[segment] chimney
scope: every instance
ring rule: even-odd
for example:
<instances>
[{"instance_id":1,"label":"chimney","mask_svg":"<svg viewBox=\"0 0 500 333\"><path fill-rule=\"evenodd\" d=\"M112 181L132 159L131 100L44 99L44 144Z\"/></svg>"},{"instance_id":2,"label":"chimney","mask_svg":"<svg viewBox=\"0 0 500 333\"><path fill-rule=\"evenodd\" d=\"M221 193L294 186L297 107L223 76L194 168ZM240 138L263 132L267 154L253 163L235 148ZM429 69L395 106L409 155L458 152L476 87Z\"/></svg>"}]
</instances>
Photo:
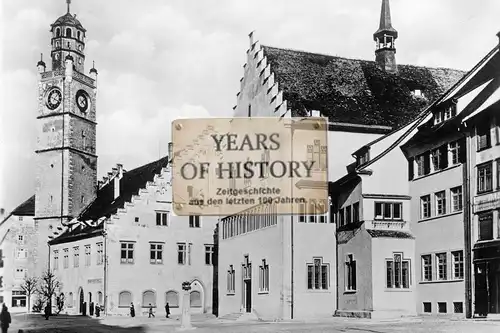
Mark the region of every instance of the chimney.
<instances>
[{"instance_id":1,"label":"chimney","mask_svg":"<svg viewBox=\"0 0 500 333\"><path fill-rule=\"evenodd\" d=\"M117 199L120 195L120 181L123 177L123 165L118 163L116 168L113 168L113 173L115 176L113 180L114 180L114 199Z\"/></svg>"}]
</instances>

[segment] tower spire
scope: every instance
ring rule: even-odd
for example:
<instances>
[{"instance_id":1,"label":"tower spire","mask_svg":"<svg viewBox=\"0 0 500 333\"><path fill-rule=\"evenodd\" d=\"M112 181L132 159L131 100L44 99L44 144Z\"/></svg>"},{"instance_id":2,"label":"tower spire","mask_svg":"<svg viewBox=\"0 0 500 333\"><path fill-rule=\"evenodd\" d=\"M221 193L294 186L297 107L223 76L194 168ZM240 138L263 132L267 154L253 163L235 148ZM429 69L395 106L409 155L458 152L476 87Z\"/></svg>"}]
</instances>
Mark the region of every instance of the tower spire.
<instances>
[{"instance_id":1,"label":"tower spire","mask_svg":"<svg viewBox=\"0 0 500 333\"><path fill-rule=\"evenodd\" d=\"M376 43L376 61L380 68L388 72L394 73L397 72L397 67L395 57L396 50L395 45L395 41L398 37L398 31L392 27L392 25L389 0L382 0L380 18L379 28L373 35L374 40Z\"/></svg>"},{"instance_id":2,"label":"tower spire","mask_svg":"<svg viewBox=\"0 0 500 333\"><path fill-rule=\"evenodd\" d=\"M70 8L71 0L66 0L67 6L67 13L70 13Z\"/></svg>"}]
</instances>

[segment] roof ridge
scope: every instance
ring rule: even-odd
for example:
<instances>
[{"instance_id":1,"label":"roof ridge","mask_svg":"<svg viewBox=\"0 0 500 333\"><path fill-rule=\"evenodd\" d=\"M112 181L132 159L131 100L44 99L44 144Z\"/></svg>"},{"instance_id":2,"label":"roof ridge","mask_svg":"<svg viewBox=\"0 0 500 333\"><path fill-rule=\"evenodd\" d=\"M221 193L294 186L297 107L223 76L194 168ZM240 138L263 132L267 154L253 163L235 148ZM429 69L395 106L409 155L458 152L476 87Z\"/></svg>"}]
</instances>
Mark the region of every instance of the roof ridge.
<instances>
[{"instance_id":1,"label":"roof ridge","mask_svg":"<svg viewBox=\"0 0 500 333\"><path fill-rule=\"evenodd\" d=\"M349 60L362 62L366 62L375 63L375 60L371 60L356 58L349 58L347 57L334 55L318 52L307 51L299 49L279 47L262 44L260 45L264 48L269 48L287 51L297 52L307 54L331 57L339 59ZM450 70L467 73L467 70L453 68L447 67L433 67L420 65L410 64L398 64L398 66L402 66L420 68L433 69Z\"/></svg>"}]
</instances>

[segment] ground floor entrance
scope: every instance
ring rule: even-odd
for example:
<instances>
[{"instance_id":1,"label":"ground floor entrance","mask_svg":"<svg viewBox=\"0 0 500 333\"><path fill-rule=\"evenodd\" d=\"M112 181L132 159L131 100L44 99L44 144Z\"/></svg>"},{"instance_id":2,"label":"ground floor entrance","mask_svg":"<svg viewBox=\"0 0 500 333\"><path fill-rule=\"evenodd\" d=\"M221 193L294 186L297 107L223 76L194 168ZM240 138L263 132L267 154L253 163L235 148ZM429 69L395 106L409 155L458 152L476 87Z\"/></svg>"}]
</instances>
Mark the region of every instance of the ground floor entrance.
<instances>
[{"instance_id":1,"label":"ground floor entrance","mask_svg":"<svg viewBox=\"0 0 500 333\"><path fill-rule=\"evenodd\" d=\"M500 314L500 245L479 249L475 249L474 258L474 304L475 314L482 316L486 316L488 314Z\"/></svg>"}]
</instances>

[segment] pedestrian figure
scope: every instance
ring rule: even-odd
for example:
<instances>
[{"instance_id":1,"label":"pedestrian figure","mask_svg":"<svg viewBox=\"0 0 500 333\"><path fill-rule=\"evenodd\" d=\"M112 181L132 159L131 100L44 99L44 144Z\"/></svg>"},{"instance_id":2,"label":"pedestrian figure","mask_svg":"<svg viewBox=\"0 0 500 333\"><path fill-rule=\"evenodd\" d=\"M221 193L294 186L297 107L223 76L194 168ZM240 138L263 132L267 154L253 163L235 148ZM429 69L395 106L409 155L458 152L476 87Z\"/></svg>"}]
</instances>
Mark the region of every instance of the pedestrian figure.
<instances>
[{"instance_id":1,"label":"pedestrian figure","mask_svg":"<svg viewBox=\"0 0 500 333\"><path fill-rule=\"evenodd\" d=\"M6 305L4 304L3 304L1 313L0 314L0 328L1 326L2 333L7 333L11 322L11 316Z\"/></svg>"},{"instance_id":2,"label":"pedestrian figure","mask_svg":"<svg viewBox=\"0 0 500 333\"><path fill-rule=\"evenodd\" d=\"M170 313L170 309L168 301L165 306L166 316L166 318L169 318Z\"/></svg>"},{"instance_id":3,"label":"pedestrian figure","mask_svg":"<svg viewBox=\"0 0 500 333\"><path fill-rule=\"evenodd\" d=\"M131 317L135 317L135 311L133 303L131 303L130 308L130 315Z\"/></svg>"},{"instance_id":4,"label":"pedestrian figure","mask_svg":"<svg viewBox=\"0 0 500 333\"><path fill-rule=\"evenodd\" d=\"M99 317L100 315L100 307L97 303L95 306L95 311L96 317Z\"/></svg>"},{"instance_id":5,"label":"pedestrian figure","mask_svg":"<svg viewBox=\"0 0 500 333\"><path fill-rule=\"evenodd\" d=\"M44 310L44 315L46 320L48 320L50 315L50 308L49 303L47 303Z\"/></svg>"},{"instance_id":6,"label":"pedestrian figure","mask_svg":"<svg viewBox=\"0 0 500 333\"><path fill-rule=\"evenodd\" d=\"M94 302L90 302L89 313L90 316L93 316L94 312Z\"/></svg>"},{"instance_id":7,"label":"pedestrian figure","mask_svg":"<svg viewBox=\"0 0 500 333\"><path fill-rule=\"evenodd\" d=\"M147 318L151 318L152 315L153 319L155 317L153 312L153 308L151 303L149 303L149 317Z\"/></svg>"}]
</instances>

